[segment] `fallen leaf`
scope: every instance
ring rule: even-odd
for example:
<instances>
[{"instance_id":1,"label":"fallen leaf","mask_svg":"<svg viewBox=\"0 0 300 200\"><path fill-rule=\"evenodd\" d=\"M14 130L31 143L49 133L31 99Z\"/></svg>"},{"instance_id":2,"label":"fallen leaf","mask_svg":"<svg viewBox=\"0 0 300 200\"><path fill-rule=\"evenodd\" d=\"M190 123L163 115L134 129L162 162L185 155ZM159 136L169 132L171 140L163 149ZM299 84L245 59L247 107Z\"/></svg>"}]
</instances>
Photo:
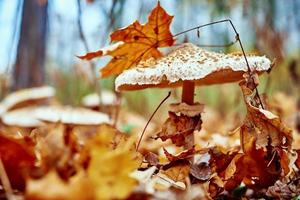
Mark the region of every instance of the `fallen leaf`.
<instances>
[{"instance_id":1,"label":"fallen leaf","mask_svg":"<svg viewBox=\"0 0 300 200\"><path fill-rule=\"evenodd\" d=\"M185 182L187 177L189 176L190 167L191 165L189 161L187 160L179 160L172 162L162 167L161 173L165 174L166 175L171 179L176 182Z\"/></svg>"},{"instance_id":2,"label":"fallen leaf","mask_svg":"<svg viewBox=\"0 0 300 200\"><path fill-rule=\"evenodd\" d=\"M297 158L295 162L295 163L299 170L300 168L300 149L298 149L297 151L296 149L297 154Z\"/></svg>"},{"instance_id":3,"label":"fallen leaf","mask_svg":"<svg viewBox=\"0 0 300 200\"><path fill-rule=\"evenodd\" d=\"M294 181L289 182L291 183L287 183L283 181L278 180L274 185L269 187L267 190L266 195L275 199L287 200L294 199L298 199L296 198L300 193L300 185L299 181L294 182Z\"/></svg>"},{"instance_id":4,"label":"fallen leaf","mask_svg":"<svg viewBox=\"0 0 300 200\"><path fill-rule=\"evenodd\" d=\"M195 148L190 148L192 149L185 150L176 155L173 155L168 152L164 147L163 149L164 153L169 161L172 162L183 159L187 159L193 157L193 156L195 152Z\"/></svg>"},{"instance_id":5,"label":"fallen leaf","mask_svg":"<svg viewBox=\"0 0 300 200\"><path fill-rule=\"evenodd\" d=\"M138 154L135 150L134 142L134 138L130 138L127 140L122 141L116 146L110 144L114 137L114 132L112 128L105 127L92 139L90 144L87 145L91 153L91 159L87 171L92 184L95 189L96 197L99 199L123 199L129 196L137 182L130 175L133 171L137 169L141 163L140 158Z\"/></svg>"},{"instance_id":6,"label":"fallen leaf","mask_svg":"<svg viewBox=\"0 0 300 200\"><path fill-rule=\"evenodd\" d=\"M190 169L190 174L197 179L201 181L205 181L209 180L212 174L212 172L210 166L209 167L208 163L202 162L198 164L193 164Z\"/></svg>"},{"instance_id":7,"label":"fallen leaf","mask_svg":"<svg viewBox=\"0 0 300 200\"><path fill-rule=\"evenodd\" d=\"M24 138L20 138L18 139L6 136L2 133L0 133L0 157L2 161L8 177L13 188L18 189L22 191L25 187L25 177L28 173L30 169L34 166L36 159L34 152L34 148L33 144L26 142Z\"/></svg>"},{"instance_id":8,"label":"fallen leaf","mask_svg":"<svg viewBox=\"0 0 300 200\"><path fill-rule=\"evenodd\" d=\"M179 116L172 112L169 112L169 117L162 126L162 131L157 134L157 138L161 138L162 142L168 139L171 139L172 143L178 146L182 146L186 145L189 141L185 141L187 140L189 135L193 134L194 130L200 130L202 121L201 120L201 116L199 115L193 117L189 117L184 115L179 115Z\"/></svg>"},{"instance_id":9,"label":"fallen leaf","mask_svg":"<svg viewBox=\"0 0 300 200\"><path fill-rule=\"evenodd\" d=\"M259 108L253 105L253 100L252 96L253 94L253 90L247 86L247 82L246 81L240 83L244 96L245 101L247 108L247 114L243 124L240 129L241 135L241 145L245 153L252 148L252 143L249 141L255 140L256 149L264 148L265 149L269 144L274 147L283 147L289 149L291 148L292 140L292 130L287 127L281 122L280 118L269 111L261 108Z\"/></svg>"},{"instance_id":10,"label":"fallen leaf","mask_svg":"<svg viewBox=\"0 0 300 200\"><path fill-rule=\"evenodd\" d=\"M71 177L68 181L64 181L55 171L51 171L40 179L28 179L26 185L26 190L25 194L26 200L70 200L77 199L86 200L90 200L94 199L94 191L92 186L85 172L83 171L78 172L75 176Z\"/></svg>"}]
</instances>

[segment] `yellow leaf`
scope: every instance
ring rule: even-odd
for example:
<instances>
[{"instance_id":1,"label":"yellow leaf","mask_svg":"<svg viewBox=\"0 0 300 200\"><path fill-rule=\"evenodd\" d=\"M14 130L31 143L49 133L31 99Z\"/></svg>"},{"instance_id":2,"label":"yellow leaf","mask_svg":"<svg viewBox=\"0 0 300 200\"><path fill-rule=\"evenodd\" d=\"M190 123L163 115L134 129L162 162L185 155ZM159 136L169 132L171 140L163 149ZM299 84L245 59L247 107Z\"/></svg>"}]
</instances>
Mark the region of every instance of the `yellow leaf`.
<instances>
[{"instance_id":1,"label":"yellow leaf","mask_svg":"<svg viewBox=\"0 0 300 200\"><path fill-rule=\"evenodd\" d=\"M104 128L96 137L90 146L89 146L91 154L91 160L88 169L87 169L89 177L95 189L95 192L97 199L123 199L129 196L137 182L137 181L130 176L131 173L138 168L141 162L137 152L135 151L134 144L135 138L130 138L127 140L123 140L119 143L115 149L111 148L112 146L106 144L111 143L114 137L113 130L108 128Z\"/></svg>"}]
</instances>

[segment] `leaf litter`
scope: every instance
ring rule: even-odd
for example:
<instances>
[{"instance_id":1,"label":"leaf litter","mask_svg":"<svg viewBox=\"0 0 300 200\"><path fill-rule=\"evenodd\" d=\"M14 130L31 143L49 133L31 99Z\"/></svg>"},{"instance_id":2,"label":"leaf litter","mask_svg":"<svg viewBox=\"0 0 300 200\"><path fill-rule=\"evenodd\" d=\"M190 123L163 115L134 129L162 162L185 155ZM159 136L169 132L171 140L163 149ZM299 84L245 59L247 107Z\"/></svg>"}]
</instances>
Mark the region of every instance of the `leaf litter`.
<instances>
[{"instance_id":1,"label":"leaf litter","mask_svg":"<svg viewBox=\"0 0 300 200\"><path fill-rule=\"evenodd\" d=\"M31 200L78 199L218 199L254 199L258 198L279 199L286 199L299 198L300 189L300 150L293 147L299 147L299 137L271 110L281 103L265 105L256 93L258 82L257 74L246 72L240 85L247 111L245 118L240 127L232 134L222 135L218 133L211 134L202 123L201 115L204 110L204 105L197 103L190 105L184 103L170 104L169 117L161 127L154 140L143 140L146 144L142 150L136 152L136 144L137 138L135 134L130 135L123 133L108 123L90 125L66 124L61 121L43 123L42 127L20 127L4 124L1 120L0 145L0 158L4 169L0 170L1 184L0 192L1 198L13 192L14 197ZM125 28L116 31L111 34L111 40L114 45L89 53L79 58L87 60L107 55L112 57L111 61L101 70L103 77L119 74L123 71L149 59L158 59L163 55L157 48L172 46L175 41L173 36L169 29L173 18L158 3L156 8L151 12L147 23L143 25L137 21ZM187 140L191 135L195 137L194 147L186 149ZM216 143L216 138L227 141ZM8 176L9 184L6 184L5 176ZM3 110L2 117L8 110ZM277 110L286 108L278 106ZM123 114L124 119L130 115ZM214 127L221 126L215 122ZM29 104L22 107L33 106ZM239 139L240 143L235 142Z\"/></svg>"}]
</instances>

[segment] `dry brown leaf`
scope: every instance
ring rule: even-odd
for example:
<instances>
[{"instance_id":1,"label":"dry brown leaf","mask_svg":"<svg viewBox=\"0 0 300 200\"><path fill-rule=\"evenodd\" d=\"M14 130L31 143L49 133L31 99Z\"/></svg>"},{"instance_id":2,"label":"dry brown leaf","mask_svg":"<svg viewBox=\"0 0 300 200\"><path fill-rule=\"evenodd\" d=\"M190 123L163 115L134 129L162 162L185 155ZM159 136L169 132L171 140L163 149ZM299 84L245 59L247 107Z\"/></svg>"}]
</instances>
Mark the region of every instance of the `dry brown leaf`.
<instances>
[{"instance_id":1,"label":"dry brown leaf","mask_svg":"<svg viewBox=\"0 0 300 200\"><path fill-rule=\"evenodd\" d=\"M190 148L192 149L185 150L176 155L173 155L168 152L164 147L163 149L164 153L169 161L172 162L179 160L185 159L189 159L189 158L193 157L193 156L195 152L195 148Z\"/></svg>"},{"instance_id":2,"label":"dry brown leaf","mask_svg":"<svg viewBox=\"0 0 300 200\"><path fill-rule=\"evenodd\" d=\"M18 139L5 136L3 133L0 133L0 157L2 161L8 177L13 188L16 188L20 190L24 190L25 186L25 179L28 174L29 170L34 166L36 159L34 152L34 145L31 143L29 143L23 138Z\"/></svg>"},{"instance_id":3,"label":"dry brown leaf","mask_svg":"<svg viewBox=\"0 0 300 200\"><path fill-rule=\"evenodd\" d=\"M188 139L187 135L193 134L194 130L200 130L201 128L201 123L202 123L200 114L194 117L190 117L183 115L178 116L174 113L173 112L169 112L169 117L165 122L162 127L162 131L158 133L157 138L161 138L162 142L168 139L171 139L172 143L178 146L183 146L189 142L190 141L185 141Z\"/></svg>"},{"instance_id":4,"label":"dry brown leaf","mask_svg":"<svg viewBox=\"0 0 300 200\"><path fill-rule=\"evenodd\" d=\"M280 118L269 111L264 109L259 108L253 105L253 98L252 100L253 91L247 86L247 82L243 81L240 85L242 89L244 96L245 101L247 108L247 113L246 118L243 124L240 129L241 135L241 145L245 153L246 152L253 147L251 141L255 139L256 149L264 148L265 150L268 145L275 147L282 147L290 149L292 142L292 130L287 127L281 122Z\"/></svg>"},{"instance_id":5,"label":"dry brown leaf","mask_svg":"<svg viewBox=\"0 0 300 200\"><path fill-rule=\"evenodd\" d=\"M172 162L169 164L164 166L162 171L160 172L166 175L171 179L176 182L185 182L187 177L189 176L190 167L191 165L189 161L185 160L179 160Z\"/></svg>"},{"instance_id":6,"label":"dry brown leaf","mask_svg":"<svg viewBox=\"0 0 300 200\"><path fill-rule=\"evenodd\" d=\"M149 151L144 155L145 160L151 165L153 166L157 166L159 163L158 155Z\"/></svg>"},{"instance_id":7,"label":"dry brown leaf","mask_svg":"<svg viewBox=\"0 0 300 200\"><path fill-rule=\"evenodd\" d=\"M297 155L298 156L296 162L295 163L299 170L300 168L300 149L298 149L297 151L296 149Z\"/></svg>"}]
</instances>

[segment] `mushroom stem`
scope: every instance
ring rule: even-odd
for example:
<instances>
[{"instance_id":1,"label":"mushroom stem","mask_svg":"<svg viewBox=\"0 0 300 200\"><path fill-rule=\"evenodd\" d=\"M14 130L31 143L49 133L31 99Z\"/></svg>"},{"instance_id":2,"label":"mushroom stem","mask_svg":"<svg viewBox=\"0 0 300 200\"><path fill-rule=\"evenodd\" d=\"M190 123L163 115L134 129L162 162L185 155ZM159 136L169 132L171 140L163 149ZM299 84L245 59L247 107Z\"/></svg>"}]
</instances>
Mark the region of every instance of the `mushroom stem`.
<instances>
[{"instance_id":1,"label":"mushroom stem","mask_svg":"<svg viewBox=\"0 0 300 200\"><path fill-rule=\"evenodd\" d=\"M194 102L194 95L195 83L192 81L183 81L182 98L182 102L187 104L192 105ZM185 138L185 143L184 148L187 149L191 149L194 145L194 134L192 133Z\"/></svg>"},{"instance_id":2,"label":"mushroom stem","mask_svg":"<svg viewBox=\"0 0 300 200\"><path fill-rule=\"evenodd\" d=\"M190 105L192 105L194 102L194 95L195 83L192 81L183 81L182 98L182 102L186 103Z\"/></svg>"}]
</instances>

